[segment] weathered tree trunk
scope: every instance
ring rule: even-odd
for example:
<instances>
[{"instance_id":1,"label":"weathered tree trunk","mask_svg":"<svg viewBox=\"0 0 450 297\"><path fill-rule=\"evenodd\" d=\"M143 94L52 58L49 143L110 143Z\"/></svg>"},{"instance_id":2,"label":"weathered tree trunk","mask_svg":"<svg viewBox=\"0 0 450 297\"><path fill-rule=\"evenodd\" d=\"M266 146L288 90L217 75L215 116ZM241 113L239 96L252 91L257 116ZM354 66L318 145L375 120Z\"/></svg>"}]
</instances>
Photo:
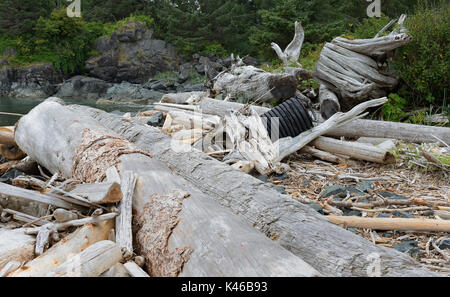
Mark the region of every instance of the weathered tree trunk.
<instances>
[{"instance_id":1,"label":"weathered tree trunk","mask_svg":"<svg viewBox=\"0 0 450 297\"><path fill-rule=\"evenodd\" d=\"M366 137L387 138L419 143L430 143L439 142L438 138L450 146L450 128L410 124L393 122L358 119L338 127L334 128L325 134L329 136L357 138L358 137Z\"/></svg>"},{"instance_id":2,"label":"weathered tree trunk","mask_svg":"<svg viewBox=\"0 0 450 297\"><path fill-rule=\"evenodd\" d=\"M395 162L395 157L390 153L386 150L369 144L354 142L343 141L327 137L319 137L310 144L321 150L331 153L340 155L349 156L355 159L374 162L384 164Z\"/></svg>"},{"instance_id":3,"label":"weathered tree trunk","mask_svg":"<svg viewBox=\"0 0 450 297\"><path fill-rule=\"evenodd\" d=\"M177 176L161 162L154 159L128 142L120 138L91 117L75 112L53 100L49 100L39 105L20 120L16 132L16 142L34 159L54 173L58 172L63 176L90 183L104 181L109 168L116 167L120 175L127 171L132 171L139 177L133 199L136 223L140 227L136 240L142 253L146 258L150 275L157 276L318 276L318 272L303 261L261 234L241 218L231 213L181 178ZM54 144L50 147L47 145L50 141Z\"/></svg>"},{"instance_id":4,"label":"weathered tree trunk","mask_svg":"<svg viewBox=\"0 0 450 297\"><path fill-rule=\"evenodd\" d=\"M230 72L223 72L216 77L214 82L213 91L217 93L222 93L227 96L234 98L240 97L250 101L265 102L278 102L295 96L298 81L293 75L285 74L273 74L252 66L243 66L232 69Z\"/></svg>"},{"instance_id":5,"label":"weathered tree trunk","mask_svg":"<svg viewBox=\"0 0 450 297\"><path fill-rule=\"evenodd\" d=\"M195 150L180 153L170 149L172 140L157 129L136 123L131 119L127 119L94 109L80 106L69 107L79 114L89 114L100 122L125 138L135 143L137 147L152 153L153 157L168 164L173 171L198 187L201 191L221 204L244 218L255 227L280 244L309 263L323 274L329 276L367 276L367 267L370 263L368 256L375 252L380 255L382 265L381 272L383 276L415 276L438 275L429 271L410 257L393 249L378 247L365 239L328 222L326 218L314 211L310 207L281 194L258 179L234 169L229 166L214 159L201 152Z\"/></svg>"}]
</instances>

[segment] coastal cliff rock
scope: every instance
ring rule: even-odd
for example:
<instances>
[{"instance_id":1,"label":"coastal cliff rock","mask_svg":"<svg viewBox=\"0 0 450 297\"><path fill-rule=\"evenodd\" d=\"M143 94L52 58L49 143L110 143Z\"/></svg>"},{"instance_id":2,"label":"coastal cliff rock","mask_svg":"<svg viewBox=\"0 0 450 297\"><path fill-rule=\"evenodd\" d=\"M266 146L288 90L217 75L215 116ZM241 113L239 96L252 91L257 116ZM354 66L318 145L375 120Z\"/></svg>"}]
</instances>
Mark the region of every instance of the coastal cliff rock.
<instances>
[{"instance_id":1,"label":"coastal cliff rock","mask_svg":"<svg viewBox=\"0 0 450 297\"><path fill-rule=\"evenodd\" d=\"M95 51L100 54L90 58L85 64L85 68L89 76L95 77L110 82L120 83L123 81L139 84L145 83L150 78L161 72L172 71L178 70L180 59L176 53L175 47L161 40L153 39L153 30L145 28L144 23L136 21L131 21L119 28L110 36L106 36L99 39L95 46Z\"/></svg>"}]
</instances>

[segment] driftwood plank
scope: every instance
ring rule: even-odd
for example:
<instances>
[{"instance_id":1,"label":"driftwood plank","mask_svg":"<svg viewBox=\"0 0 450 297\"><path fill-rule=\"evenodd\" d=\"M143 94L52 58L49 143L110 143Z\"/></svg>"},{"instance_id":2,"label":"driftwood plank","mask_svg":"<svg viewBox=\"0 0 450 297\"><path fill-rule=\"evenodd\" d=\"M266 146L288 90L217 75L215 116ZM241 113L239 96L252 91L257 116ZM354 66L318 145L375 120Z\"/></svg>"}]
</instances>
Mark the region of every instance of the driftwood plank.
<instances>
[{"instance_id":1,"label":"driftwood plank","mask_svg":"<svg viewBox=\"0 0 450 297\"><path fill-rule=\"evenodd\" d=\"M104 240L106 241L100 241L86 248L85 250L63 263L52 271L46 274L46 277L97 277L119 262L122 258L122 254L120 248L112 241Z\"/></svg>"},{"instance_id":2,"label":"driftwood plank","mask_svg":"<svg viewBox=\"0 0 450 297\"><path fill-rule=\"evenodd\" d=\"M132 222L132 204L133 196L137 179L135 175L132 171L128 171L123 174L121 185L124 195L123 199L118 206L120 213L116 218L116 232L115 239L117 244L122 248L124 248L129 255L133 255L133 245Z\"/></svg>"},{"instance_id":3,"label":"driftwood plank","mask_svg":"<svg viewBox=\"0 0 450 297\"><path fill-rule=\"evenodd\" d=\"M10 275L10 276L21 277L41 277L75 255L80 253L90 245L108 238L109 231L114 225L112 220L107 221L95 225L89 224L80 228L69 236L63 239L44 253L42 256L38 257L27 263L20 269Z\"/></svg>"},{"instance_id":4,"label":"driftwood plank","mask_svg":"<svg viewBox=\"0 0 450 297\"><path fill-rule=\"evenodd\" d=\"M125 268L132 277L151 277L134 262L132 261L129 262L125 263L124 266Z\"/></svg>"},{"instance_id":5,"label":"driftwood plank","mask_svg":"<svg viewBox=\"0 0 450 297\"><path fill-rule=\"evenodd\" d=\"M6 198L4 197L22 199L41 203L54 206L59 208L70 209L84 210L84 208L74 204L65 201L61 199L54 196L46 195L35 192L28 190L12 186L4 183L0 183L0 198Z\"/></svg>"},{"instance_id":6,"label":"driftwood plank","mask_svg":"<svg viewBox=\"0 0 450 297\"><path fill-rule=\"evenodd\" d=\"M128 120L91 108L79 106L71 106L78 114L82 113L87 114L98 120L105 126L133 142L140 148L152 153L153 157L168 164L172 170L197 187L204 193L218 202L222 205L243 217L255 227L293 253L304 259L323 274L329 276L367 276L367 267L370 263L368 257L373 253L379 254L382 262L381 272L383 276L424 276L438 275L426 269L407 255L395 250L376 246L365 239L328 222L326 218L314 211L310 207L281 194L261 181L234 169L229 166L214 159L201 152L193 150L189 152L176 152L171 149L171 138L163 134L157 129L135 123L132 119Z\"/></svg>"},{"instance_id":7,"label":"driftwood plank","mask_svg":"<svg viewBox=\"0 0 450 297\"><path fill-rule=\"evenodd\" d=\"M122 200L123 196L119 183L113 182L111 183L104 183L82 184L76 185L74 189L70 193L86 198L91 202L99 204L117 203Z\"/></svg>"},{"instance_id":8,"label":"driftwood plank","mask_svg":"<svg viewBox=\"0 0 450 297\"><path fill-rule=\"evenodd\" d=\"M26 262L34 257L34 250L35 238L24 233L23 229L9 230L0 230L0 271L8 263L12 261L16 261L22 263Z\"/></svg>"}]
</instances>

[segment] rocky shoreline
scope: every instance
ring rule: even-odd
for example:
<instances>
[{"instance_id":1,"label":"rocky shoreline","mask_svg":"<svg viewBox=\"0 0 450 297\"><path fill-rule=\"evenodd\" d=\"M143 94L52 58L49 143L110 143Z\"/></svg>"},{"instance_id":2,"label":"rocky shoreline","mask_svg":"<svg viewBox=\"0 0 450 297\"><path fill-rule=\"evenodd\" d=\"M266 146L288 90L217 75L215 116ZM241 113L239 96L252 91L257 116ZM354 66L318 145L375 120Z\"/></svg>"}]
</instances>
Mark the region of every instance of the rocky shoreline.
<instances>
[{"instance_id":1,"label":"rocky shoreline","mask_svg":"<svg viewBox=\"0 0 450 297\"><path fill-rule=\"evenodd\" d=\"M8 49L1 54L0 65L0 97L23 98L45 98L51 96L57 96L63 98L85 98L95 100L100 104L131 103L147 104L160 100L164 94L197 91L204 91L206 77L213 77L231 65L231 58L219 58L212 54L205 56L197 54L193 56L191 61L186 61L177 55L174 45L153 38L153 30L146 28L145 24L135 21L130 21L118 29L110 36L106 36L99 39L94 46L95 55L88 59L85 64L85 75L66 76L50 64L46 63L23 67L14 67L10 65L10 59L16 55L14 49ZM258 60L246 56L245 63L251 65L259 65Z\"/></svg>"}]
</instances>

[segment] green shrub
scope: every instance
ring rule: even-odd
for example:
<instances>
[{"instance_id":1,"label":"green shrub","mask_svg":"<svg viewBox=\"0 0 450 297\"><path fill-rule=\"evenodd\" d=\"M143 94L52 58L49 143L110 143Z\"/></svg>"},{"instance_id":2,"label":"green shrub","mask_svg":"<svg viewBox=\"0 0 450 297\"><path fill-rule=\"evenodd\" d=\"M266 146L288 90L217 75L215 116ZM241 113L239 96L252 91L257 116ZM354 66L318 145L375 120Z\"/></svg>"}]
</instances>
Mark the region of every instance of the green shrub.
<instances>
[{"instance_id":1,"label":"green shrub","mask_svg":"<svg viewBox=\"0 0 450 297\"><path fill-rule=\"evenodd\" d=\"M390 121L399 121L403 119L406 115L404 111L407 104L407 100L394 93L391 93L388 97L388 102L383 105L382 110L383 116L385 120Z\"/></svg>"},{"instance_id":2,"label":"green shrub","mask_svg":"<svg viewBox=\"0 0 450 297\"><path fill-rule=\"evenodd\" d=\"M394 62L394 66L402 80L403 84L399 92L403 96L417 106L426 106L432 104L438 107L442 106L446 90L450 83L450 26L449 22L450 18L450 2L443 2L434 6L421 1L414 14L406 19L405 25L414 40L399 50L397 57Z\"/></svg>"},{"instance_id":3,"label":"green shrub","mask_svg":"<svg viewBox=\"0 0 450 297\"><path fill-rule=\"evenodd\" d=\"M361 23L357 25L354 29L354 39L362 39L373 38L383 27L389 23L390 19L390 18L384 15L382 17L378 18L367 18L363 19ZM381 35L385 35L391 31L387 30L388 31ZM392 30L392 27L389 29Z\"/></svg>"}]
</instances>

